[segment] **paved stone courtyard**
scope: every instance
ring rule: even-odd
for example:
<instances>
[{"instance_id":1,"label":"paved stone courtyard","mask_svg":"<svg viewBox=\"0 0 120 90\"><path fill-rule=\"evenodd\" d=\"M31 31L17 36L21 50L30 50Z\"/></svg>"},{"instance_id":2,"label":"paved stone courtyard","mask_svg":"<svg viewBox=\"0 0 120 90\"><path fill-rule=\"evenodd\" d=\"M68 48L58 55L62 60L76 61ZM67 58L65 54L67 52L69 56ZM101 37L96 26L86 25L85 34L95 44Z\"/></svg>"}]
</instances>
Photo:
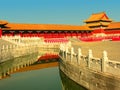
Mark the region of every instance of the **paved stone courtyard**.
<instances>
[{"instance_id":1,"label":"paved stone courtyard","mask_svg":"<svg viewBox=\"0 0 120 90\"><path fill-rule=\"evenodd\" d=\"M87 55L88 54L88 50L91 49L92 49L93 53L93 57L100 58L102 57L102 53L105 49L108 53L108 58L111 60L120 61L120 41L115 41L117 42L113 41L115 42L111 41L107 41L97 42L83 42L79 41L81 42L75 41L77 42L73 42L72 44L75 48L75 50L79 47L81 47L82 51L83 56L84 55Z\"/></svg>"}]
</instances>

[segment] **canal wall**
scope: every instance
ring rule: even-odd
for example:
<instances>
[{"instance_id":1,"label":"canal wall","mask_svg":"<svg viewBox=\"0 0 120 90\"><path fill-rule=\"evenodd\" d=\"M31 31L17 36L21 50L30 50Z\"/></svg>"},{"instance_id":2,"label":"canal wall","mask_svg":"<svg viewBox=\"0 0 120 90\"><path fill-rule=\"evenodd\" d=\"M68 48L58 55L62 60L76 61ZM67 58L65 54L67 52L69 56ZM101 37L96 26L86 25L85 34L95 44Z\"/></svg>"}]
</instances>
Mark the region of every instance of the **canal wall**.
<instances>
[{"instance_id":1,"label":"canal wall","mask_svg":"<svg viewBox=\"0 0 120 90\"><path fill-rule=\"evenodd\" d=\"M42 40L42 38L34 37L32 38L28 37L24 37L22 38L18 36L14 36L16 37L2 37L1 41L0 42L6 42L0 45L0 79L4 78L4 77L8 76L12 73L19 69L30 65L34 63L43 55L47 53L56 54L60 53L59 52L59 44L61 43L55 43L47 42L47 43Z\"/></svg>"},{"instance_id":2,"label":"canal wall","mask_svg":"<svg viewBox=\"0 0 120 90\"><path fill-rule=\"evenodd\" d=\"M0 79L4 78L5 77L10 75L10 73L14 72L19 69L30 65L37 61L38 57L38 54L37 45L25 44L24 45L22 44L17 45L13 44L9 45L5 44L7 45L2 45L4 46L0 47Z\"/></svg>"},{"instance_id":3,"label":"canal wall","mask_svg":"<svg viewBox=\"0 0 120 90\"><path fill-rule=\"evenodd\" d=\"M74 52L74 48L68 48L67 46L61 45L60 50L60 54L59 52L60 57L59 66L60 70L65 73L68 77L77 83L83 86L88 89L93 90L119 90L120 88L120 62L115 61L111 60L107 57L107 52L105 51L103 51L103 54L101 58L95 58L92 53L92 50L90 50L88 51L88 55L82 55L82 52L80 48L78 49L77 53Z\"/></svg>"}]
</instances>

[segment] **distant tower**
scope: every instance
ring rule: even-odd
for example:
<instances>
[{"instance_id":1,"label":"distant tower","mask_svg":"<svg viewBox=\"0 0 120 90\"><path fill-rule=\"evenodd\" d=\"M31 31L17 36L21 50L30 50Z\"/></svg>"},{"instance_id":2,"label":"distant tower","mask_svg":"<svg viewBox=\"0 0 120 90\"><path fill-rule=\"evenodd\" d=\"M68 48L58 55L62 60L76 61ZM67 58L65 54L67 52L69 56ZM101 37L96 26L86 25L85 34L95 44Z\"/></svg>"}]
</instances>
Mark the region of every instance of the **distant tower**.
<instances>
[{"instance_id":1,"label":"distant tower","mask_svg":"<svg viewBox=\"0 0 120 90\"><path fill-rule=\"evenodd\" d=\"M94 29L101 29L99 28L103 29L107 27L108 27L108 26L112 21L113 20L109 19L105 12L101 12L99 13L95 13L91 15L88 19L84 21L89 28Z\"/></svg>"},{"instance_id":2,"label":"distant tower","mask_svg":"<svg viewBox=\"0 0 120 90\"><path fill-rule=\"evenodd\" d=\"M0 20L0 39L2 35L2 28L4 28L7 23L8 25L8 22L3 20Z\"/></svg>"},{"instance_id":3,"label":"distant tower","mask_svg":"<svg viewBox=\"0 0 120 90\"><path fill-rule=\"evenodd\" d=\"M8 22L4 20L0 20L0 27L3 28L4 28L7 23L8 25Z\"/></svg>"}]
</instances>

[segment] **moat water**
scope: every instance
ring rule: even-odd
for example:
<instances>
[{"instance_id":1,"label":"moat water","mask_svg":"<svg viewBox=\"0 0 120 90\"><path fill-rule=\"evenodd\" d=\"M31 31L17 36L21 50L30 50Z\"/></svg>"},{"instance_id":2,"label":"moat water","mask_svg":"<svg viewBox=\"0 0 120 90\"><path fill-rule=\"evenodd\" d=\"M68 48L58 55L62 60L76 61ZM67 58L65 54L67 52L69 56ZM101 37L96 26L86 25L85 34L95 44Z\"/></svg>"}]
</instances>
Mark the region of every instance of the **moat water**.
<instances>
[{"instance_id":1,"label":"moat water","mask_svg":"<svg viewBox=\"0 0 120 90\"><path fill-rule=\"evenodd\" d=\"M60 71L58 67L49 67L51 68L46 68L42 69L29 71L25 72L21 72L13 74L10 77L0 80L0 90L86 90L86 89L80 86L71 80L67 77Z\"/></svg>"}]
</instances>

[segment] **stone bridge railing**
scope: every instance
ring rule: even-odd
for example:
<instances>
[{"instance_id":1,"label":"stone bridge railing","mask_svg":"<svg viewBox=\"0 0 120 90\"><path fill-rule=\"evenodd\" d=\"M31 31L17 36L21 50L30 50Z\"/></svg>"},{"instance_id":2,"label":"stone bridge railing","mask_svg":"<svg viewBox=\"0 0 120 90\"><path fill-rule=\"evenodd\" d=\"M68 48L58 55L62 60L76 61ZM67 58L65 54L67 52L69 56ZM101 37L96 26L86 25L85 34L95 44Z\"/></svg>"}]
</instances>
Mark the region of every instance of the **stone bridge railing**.
<instances>
[{"instance_id":1,"label":"stone bridge railing","mask_svg":"<svg viewBox=\"0 0 120 90\"><path fill-rule=\"evenodd\" d=\"M13 45L4 45L1 47L0 48L0 63L8 60L11 59L18 57L32 54L38 52L37 47L36 45L30 45L26 44L22 45L15 45L11 44Z\"/></svg>"},{"instance_id":2,"label":"stone bridge railing","mask_svg":"<svg viewBox=\"0 0 120 90\"><path fill-rule=\"evenodd\" d=\"M92 52L91 48L88 52L88 55L82 55L82 52L80 48L79 47L77 53L74 52L74 48L73 47L69 48L69 47L62 44L60 46L60 56L64 62L71 62L69 63L79 66L77 67L87 68L91 70L93 70L97 72L101 72L105 74L107 74L116 75L120 77L120 62L118 62L114 60L109 60L109 58L107 56L107 52L105 51L103 51L103 54L101 58L95 58L92 53Z\"/></svg>"},{"instance_id":3,"label":"stone bridge railing","mask_svg":"<svg viewBox=\"0 0 120 90\"><path fill-rule=\"evenodd\" d=\"M30 44L34 44L32 43L37 44L43 42L43 38L35 37L20 37L19 35L17 36L2 36L2 39L9 42L17 45L22 44L24 45L25 43Z\"/></svg>"},{"instance_id":4,"label":"stone bridge railing","mask_svg":"<svg viewBox=\"0 0 120 90\"><path fill-rule=\"evenodd\" d=\"M27 44L23 45L18 45L20 46L16 45L3 45L0 49L0 79L1 79L9 75L17 70L19 70L19 69L30 65L37 61L38 57L38 50L37 45L30 45Z\"/></svg>"},{"instance_id":5,"label":"stone bridge railing","mask_svg":"<svg viewBox=\"0 0 120 90\"><path fill-rule=\"evenodd\" d=\"M43 42L41 38L21 38L18 36L14 36L16 37L2 37L3 40L8 41L4 44L6 45L0 45L0 79L4 78L5 77L11 73L15 71L20 69L21 68L28 66L32 64L38 60L38 58L47 52L47 53L53 51L51 52L55 52L58 53L59 51L59 43L47 43ZM65 44L67 44L66 42Z\"/></svg>"}]
</instances>

